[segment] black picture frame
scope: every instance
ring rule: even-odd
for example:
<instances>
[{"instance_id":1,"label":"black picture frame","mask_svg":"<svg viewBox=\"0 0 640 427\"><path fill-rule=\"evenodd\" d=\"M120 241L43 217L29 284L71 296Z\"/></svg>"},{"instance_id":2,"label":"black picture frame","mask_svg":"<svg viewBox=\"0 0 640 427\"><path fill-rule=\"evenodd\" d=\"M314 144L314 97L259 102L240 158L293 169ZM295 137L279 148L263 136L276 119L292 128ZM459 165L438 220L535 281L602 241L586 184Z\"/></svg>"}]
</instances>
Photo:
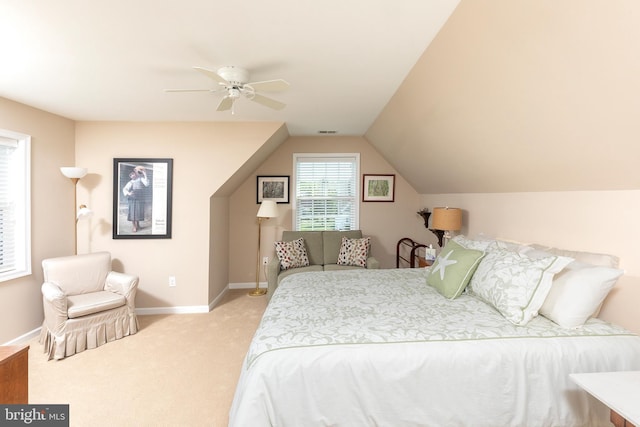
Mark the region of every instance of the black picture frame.
<instances>
[{"instance_id":1,"label":"black picture frame","mask_svg":"<svg viewBox=\"0 0 640 427\"><path fill-rule=\"evenodd\" d=\"M289 204L289 186L290 176L286 175L265 175L263 176L257 176L257 194L256 201L258 205L264 200L272 200L279 204Z\"/></svg>"},{"instance_id":2,"label":"black picture frame","mask_svg":"<svg viewBox=\"0 0 640 427\"><path fill-rule=\"evenodd\" d=\"M362 202L394 202L395 198L395 174L363 174L362 197Z\"/></svg>"},{"instance_id":3,"label":"black picture frame","mask_svg":"<svg viewBox=\"0 0 640 427\"><path fill-rule=\"evenodd\" d=\"M173 159L167 158L113 158L113 239L164 239L171 238L172 214L172 189Z\"/></svg>"}]
</instances>

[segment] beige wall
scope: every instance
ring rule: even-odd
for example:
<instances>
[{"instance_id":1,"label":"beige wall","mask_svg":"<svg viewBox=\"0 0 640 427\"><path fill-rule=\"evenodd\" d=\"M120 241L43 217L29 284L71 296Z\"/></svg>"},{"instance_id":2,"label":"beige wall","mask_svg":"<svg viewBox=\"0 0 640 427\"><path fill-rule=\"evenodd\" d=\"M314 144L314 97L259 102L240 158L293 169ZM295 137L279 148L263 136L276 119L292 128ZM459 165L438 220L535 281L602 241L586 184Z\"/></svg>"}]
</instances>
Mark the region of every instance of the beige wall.
<instances>
[{"instance_id":1,"label":"beige wall","mask_svg":"<svg viewBox=\"0 0 640 427\"><path fill-rule=\"evenodd\" d=\"M363 137L348 137L331 136L327 137L291 137L283 144L239 186L230 199L230 283L235 284L255 283L257 248L257 231L256 175L293 175L293 153L311 153L356 152L360 153L360 181L362 174L396 174L395 203L360 203L360 226L364 234L372 237L372 253L380 262L382 268L390 268L395 266L395 244L400 238L408 236L418 240L427 238L429 233L424 227L422 220L416 213L421 207L418 194L380 155ZM278 204L280 217L263 222L262 235L261 256L275 257L273 242L280 239L283 230L292 230L292 204ZM265 282L264 274L260 271L260 281ZM291 184L290 201L293 196L293 183Z\"/></svg>"},{"instance_id":2,"label":"beige wall","mask_svg":"<svg viewBox=\"0 0 640 427\"><path fill-rule=\"evenodd\" d=\"M600 317L621 325L640 334L640 313L637 307L640 300L640 253L637 248L637 238L640 234L638 222L640 215L640 190L627 191L602 191L464 194L422 195L422 201L429 207L448 205L463 209L463 233L472 236L482 233L489 236L505 238L527 243L539 243L566 249L612 254L620 257L620 267L626 271L605 302Z\"/></svg>"},{"instance_id":3,"label":"beige wall","mask_svg":"<svg viewBox=\"0 0 640 427\"><path fill-rule=\"evenodd\" d=\"M636 114L640 109L640 57L638 53L640 2L633 0L462 0L365 136L420 194L548 191L639 190L640 124Z\"/></svg>"},{"instance_id":4,"label":"beige wall","mask_svg":"<svg viewBox=\"0 0 640 427\"><path fill-rule=\"evenodd\" d=\"M42 277L41 260L47 257L73 253L73 227L74 223L73 188L71 181L60 173L59 166L74 166L74 122L70 120L1 98L0 99L0 128L31 135L31 198L32 206L31 215L32 275L0 283L0 345L39 328L43 320L41 291Z\"/></svg>"},{"instance_id":5,"label":"beige wall","mask_svg":"<svg viewBox=\"0 0 640 427\"><path fill-rule=\"evenodd\" d=\"M225 225L227 220L226 195L216 198L211 197L248 162L259 152L263 144L281 129L283 123L141 123L79 122L76 126L76 150L77 164L89 168L89 175L79 182L78 203L88 203L95 215L79 227L79 252L109 250L123 271L141 276L136 304L138 308L179 307L186 309L203 309L223 291L227 284L227 263L219 262L226 259L228 237ZM112 239L113 157L173 158L173 188L172 239ZM168 276L176 276L177 286L169 288ZM217 231L209 227L222 227Z\"/></svg>"}]
</instances>

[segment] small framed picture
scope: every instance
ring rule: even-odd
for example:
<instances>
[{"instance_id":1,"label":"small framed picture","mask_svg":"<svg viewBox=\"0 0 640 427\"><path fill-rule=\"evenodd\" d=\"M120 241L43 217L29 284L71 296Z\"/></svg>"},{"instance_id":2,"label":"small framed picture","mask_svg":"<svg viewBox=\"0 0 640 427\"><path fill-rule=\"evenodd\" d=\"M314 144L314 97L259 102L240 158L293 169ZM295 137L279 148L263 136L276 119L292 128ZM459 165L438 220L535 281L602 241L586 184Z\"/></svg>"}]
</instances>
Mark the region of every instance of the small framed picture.
<instances>
[{"instance_id":1,"label":"small framed picture","mask_svg":"<svg viewBox=\"0 0 640 427\"><path fill-rule=\"evenodd\" d=\"M138 239L171 238L172 204L172 171L173 159L161 158L114 158L113 185L113 239Z\"/></svg>"},{"instance_id":2,"label":"small framed picture","mask_svg":"<svg viewBox=\"0 0 640 427\"><path fill-rule=\"evenodd\" d=\"M362 202L394 202L395 182L395 174L380 174L376 175L368 174L363 174L363 181Z\"/></svg>"},{"instance_id":3,"label":"small framed picture","mask_svg":"<svg viewBox=\"0 0 640 427\"><path fill-rule=\"evenodd\" d=\"M289 204L289 176L257 176L257 203L259 204L264 200L271 200L281 204Z\"/></svg>"}]
</instances>

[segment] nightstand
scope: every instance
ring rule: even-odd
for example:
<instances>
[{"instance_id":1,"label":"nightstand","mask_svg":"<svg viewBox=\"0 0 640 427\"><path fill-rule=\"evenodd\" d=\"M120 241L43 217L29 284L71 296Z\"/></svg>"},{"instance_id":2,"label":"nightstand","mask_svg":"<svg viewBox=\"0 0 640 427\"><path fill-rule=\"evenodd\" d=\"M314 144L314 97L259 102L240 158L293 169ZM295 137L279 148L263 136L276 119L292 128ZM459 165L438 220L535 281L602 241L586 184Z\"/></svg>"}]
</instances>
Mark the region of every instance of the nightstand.
<instances>
[{"instance_id":1,"label":"nightstand","mask_svg":"<svg viewBox=\"0 0 640 427\"><path fill-rule=\"evenodd\" d=\"M570 378L583 389L610 408L611 412L610 421L617 427L629 427L640 426L640 406L638 403L640 400L640 371L620 371L616 372L604 372L592 373L570 374Z\"/></svg>"},{"instance_id":2,"label":"nightstand","mask_svg":"<svg viewBox=\"0 0 640 427\"><path fill-rule=\"evenodd\" d=\"M417 261L418 267L421 268L427 267L432 265L433 263L433 261L432 261L420 256L416 256L415 258Z\"/></svg>"}]
</instances>

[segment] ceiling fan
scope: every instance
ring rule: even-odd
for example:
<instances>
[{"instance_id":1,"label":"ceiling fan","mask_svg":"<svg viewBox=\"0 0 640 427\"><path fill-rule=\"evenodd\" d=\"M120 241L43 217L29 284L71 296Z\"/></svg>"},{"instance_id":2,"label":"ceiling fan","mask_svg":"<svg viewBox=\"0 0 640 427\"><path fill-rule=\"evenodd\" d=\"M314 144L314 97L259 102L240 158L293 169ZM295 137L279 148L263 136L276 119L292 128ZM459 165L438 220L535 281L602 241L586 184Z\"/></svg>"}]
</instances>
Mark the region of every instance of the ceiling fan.
<instances>
[{"instance_id":1,"label":"ceiling fan","mask_svg":"<svg viewBox=\"0 0 640 427\"><path fill-rule=\"evenodd\" d=\"M218 105L216 111L222 111L231 110L234 114L234 104L237 99L243 96L250 100L265 106L276 110L280 110L284 108L286 104L260 94L257 92L275 92L284 90L289 87L289 83L284 80L279 79L255 82L248 82L248 71L242 68L234 66L226 66L214 71L200 67L193 67L193 68L214 80L221 87L209 89L165 89L165 92L209 92L213 93L222 92L225 94L223 98Z\"/></svg>"}]
</instances>

